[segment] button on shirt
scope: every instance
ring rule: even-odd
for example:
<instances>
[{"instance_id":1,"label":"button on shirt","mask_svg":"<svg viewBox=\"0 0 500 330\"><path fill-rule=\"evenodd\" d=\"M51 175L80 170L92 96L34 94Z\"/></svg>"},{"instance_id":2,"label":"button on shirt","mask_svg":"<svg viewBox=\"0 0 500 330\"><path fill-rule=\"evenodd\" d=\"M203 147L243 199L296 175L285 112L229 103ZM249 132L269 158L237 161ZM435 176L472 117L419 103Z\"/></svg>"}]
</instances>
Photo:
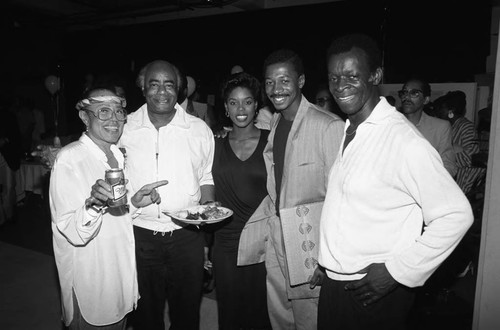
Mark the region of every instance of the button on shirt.
<instances>
[{"instance_id":1,"label":"button on shirt","mask_svg":"<svg viewBox=\"0 0 500 330\"><path fill-rule=\"evenodd\" d=\"M157 130L151 122L147 112L147 103L128 116L119 145L126 150L126 158L125 173L132 191L137 191L146 184L161 180L169 180L168 184L156 189L161 197L161 205L153 204L140 210L140 215L134 219L134 225L157 232L167 232L181 228L182 224L173 222L163 211L175 211L198 205L201 197L200 185L213 185L212 168L214 153L214 139L212 131L204 121L186 113L180 105L176 104L176 112L171 122Z\"/></svg>"},{"instance_id":2,"label":"button on shirt","mask_svg":"<svg viewBox=\"0 0 500 330\"><path fill-rule=\"evenodd\" d=\"M409 121L382 97L371 114L358 128L356 136L344 150L340 152L330 172L327 192L321 218L319 261L327 270L327 275L334 280L354 280L364 277L358 272L372 263L384 263L392 277L401 284L411 287L420 286L454 249L472 223L473 217L469 202L453 179L447 172L437 152ZM422 235L422 226L425 222L425 228Z\"/></svg>"},{"instance_id":3,"label":"button on shirt","mask_svg":"<svg viewBox=\"0 0 500 330\"><path fill-rule=\"evenodd\" d=\"M88 323L99 326L118 322L135 307L138 297L138 289L136 277L135 246L133 234L132 219L129 213L117 216L106 213L98 213L90 209L86 211L85 201L90 195L92 185L100 178L104 179L105 171L110 168L105 153L84 133L80 139L62 148L58 154L52 170L50 182L50 206L52 217L52 225L54 253L60 281L64 321L67 326L71 323L73 316L73 308L72 293L74 289L82 315ZM117 147L112 144L111 149L120 166L123 167L123 155Z\"/></svg>"}]
</instances>

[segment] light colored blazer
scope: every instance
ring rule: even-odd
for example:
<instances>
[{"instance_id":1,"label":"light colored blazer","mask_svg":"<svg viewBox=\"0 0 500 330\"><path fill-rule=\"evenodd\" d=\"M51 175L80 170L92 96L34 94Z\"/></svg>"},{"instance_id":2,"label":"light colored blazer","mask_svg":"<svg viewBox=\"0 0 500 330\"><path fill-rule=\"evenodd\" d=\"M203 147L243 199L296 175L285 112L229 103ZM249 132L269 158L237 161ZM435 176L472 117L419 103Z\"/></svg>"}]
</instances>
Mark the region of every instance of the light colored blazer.
<instances>
[{"instance_id":1,"label":"light colored blazer","mask_svg":"<svg viewBox=\"0 0 500 330\"><path fill-rule=\"evenodd\" d=\"M303 96L300 105L289 134L286 148L280 198L280 209L289 208L300 205L324 200L326 193L329 172L339 150L344 131L344 122L336 115L319 109ZM246 265L265 261L265 247L269 232L268 220L276 216L275 205L276 195L273 151L273 142L275 133L281 114L275 113L271 122L271 130L268 141L263 153L267 171L267 183L268 195L263 201L246 224L240 238L238 254L238 265ZM317 218L313 230L319 230L319 218ZM284 270L288 272L288 265L280 265ZM293 242L285 242L285 250L287 244L293 244ZM304 286L293 287L294 290Z\"/></svg>"}]
</instances>

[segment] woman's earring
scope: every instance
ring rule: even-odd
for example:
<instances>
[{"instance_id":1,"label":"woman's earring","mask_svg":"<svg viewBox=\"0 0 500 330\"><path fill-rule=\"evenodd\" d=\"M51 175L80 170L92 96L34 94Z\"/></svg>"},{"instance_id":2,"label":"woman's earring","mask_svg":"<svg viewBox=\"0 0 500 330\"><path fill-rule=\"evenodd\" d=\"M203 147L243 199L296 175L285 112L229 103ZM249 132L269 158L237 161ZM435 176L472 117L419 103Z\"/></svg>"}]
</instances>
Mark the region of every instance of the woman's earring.
<instances>
[{"instance_id":1,"label":"woman's earring","mask_svg":"<svg viewBox=\"0 0 500 330\"><path fill-rule=\"evenodd\" d=\"M448 118L450 119L454 118L454 113L451 111L449 111L448 114Z\"/></svg>"},{"instance_id":2,"label":"woman's earring","mask_svg":"<svg viewBox=\"0 0 500 330\"><path fill-rule=\"evenodd\" d=\"M225 114L227 118L228 116L229 118L229 114L227 110Z\"/></svg>"}]
</instances>

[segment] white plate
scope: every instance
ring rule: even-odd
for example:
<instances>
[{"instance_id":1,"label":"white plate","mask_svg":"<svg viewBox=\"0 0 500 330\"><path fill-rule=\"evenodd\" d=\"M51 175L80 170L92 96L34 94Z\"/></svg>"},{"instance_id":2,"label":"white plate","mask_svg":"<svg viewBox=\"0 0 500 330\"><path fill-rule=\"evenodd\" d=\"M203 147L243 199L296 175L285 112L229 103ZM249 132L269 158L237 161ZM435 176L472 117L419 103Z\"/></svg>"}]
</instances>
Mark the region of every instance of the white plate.
<instances>
[{"instance_id":1,"label":"white plate","mask_svg":"<svg viewBox=\"0 0 500 330\"><path fill-rule=\"evenodd\" d=\"M195 225L216 223L221 221L233 215L233 211L225 207L217 206L217 209L223 212L223 215L215 218L203 219L200 217L197 219L187 219L188 213L193 214L199 213L203 213L206 209L212 207L208 205L198 205L182 210L170 212L165 210L163 213L170 217L183 222L187 224L193 224Z\"/></svg>"}]
</instances>

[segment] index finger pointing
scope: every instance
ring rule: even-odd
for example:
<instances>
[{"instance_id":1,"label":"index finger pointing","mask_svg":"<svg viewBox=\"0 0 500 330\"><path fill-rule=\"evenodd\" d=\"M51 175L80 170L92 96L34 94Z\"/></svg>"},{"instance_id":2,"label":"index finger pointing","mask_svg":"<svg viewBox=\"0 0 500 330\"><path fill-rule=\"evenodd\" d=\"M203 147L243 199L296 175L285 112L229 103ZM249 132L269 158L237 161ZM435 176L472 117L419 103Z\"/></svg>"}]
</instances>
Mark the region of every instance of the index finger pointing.
<instances>
[{"instance_id":1,"label":"index finger pointing","mask_svg":"<svg viewBox=\"0 0 500 330\"><path fill-rule=\"evenodd\" d=\"M154 189L168 184L170 182L167 180L160 180L162 181L158 181L147 185L148 188L150 189Z\"/></svg>"}]
</instances>

